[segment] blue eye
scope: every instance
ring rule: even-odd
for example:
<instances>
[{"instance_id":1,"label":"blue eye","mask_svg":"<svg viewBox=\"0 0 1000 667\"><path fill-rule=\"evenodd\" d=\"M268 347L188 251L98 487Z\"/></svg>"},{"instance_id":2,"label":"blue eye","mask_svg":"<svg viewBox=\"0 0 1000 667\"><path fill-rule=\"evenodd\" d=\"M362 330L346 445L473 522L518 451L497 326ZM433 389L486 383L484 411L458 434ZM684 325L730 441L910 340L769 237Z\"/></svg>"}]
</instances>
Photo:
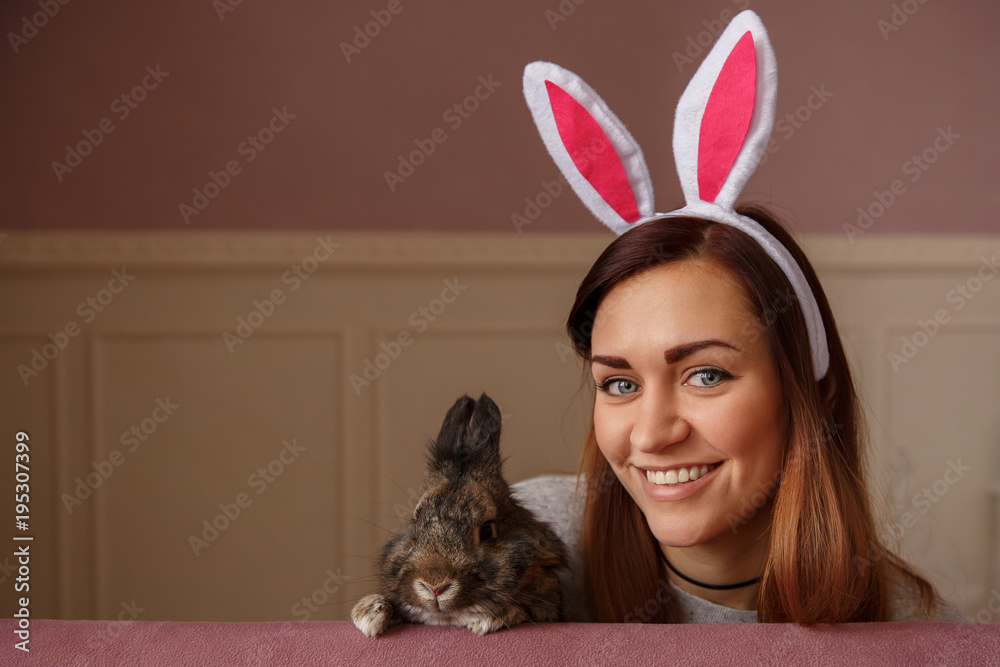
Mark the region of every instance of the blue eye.
<instances>
[{"instance_id":1,"label":"blue eye","mask_svg":"<svg viewBox=\"0 0 1000 667\"><path fill-rule=\"evenodd\" d=\"M638 385L631 381L619 378L612 378L597 386L598 390L617 396L627 395L638 391Z\"/></svg>"},{"instance_id":2,"label":"blue eye","mask_svg":"<svg viewBox=\"0 0 1000 667\"><path fill-rule=\"evenodd\" d=\"M734 377L730 374L722 370L710 368L696 370L685 383L693 386L706 387L713 387L718 385L725 381Z\"/></svg>"}]
</instances>

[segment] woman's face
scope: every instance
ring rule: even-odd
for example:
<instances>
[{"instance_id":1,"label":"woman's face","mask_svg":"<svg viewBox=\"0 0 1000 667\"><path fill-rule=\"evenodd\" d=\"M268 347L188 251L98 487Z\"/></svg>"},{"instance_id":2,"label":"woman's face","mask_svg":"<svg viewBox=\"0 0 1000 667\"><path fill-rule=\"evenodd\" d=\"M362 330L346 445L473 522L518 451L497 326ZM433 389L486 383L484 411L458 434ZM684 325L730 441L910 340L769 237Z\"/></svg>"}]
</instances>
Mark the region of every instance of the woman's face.
<instances>
[{"instance_id":1,"label":"woman's face","mask_svg":"<svg viewBox=\"0 0 1000 667\"><path fill-rule=\"evenodd\" d=\"M689 261L652 268L615 286L600 303L592 332L592 374L598 387L593 418L598 446L643 513L654 536L665 546L687 547L729 537L752 518L770 512L768 497L776 487L782 454L782 401L776 373L755 316L748 310L739 287L715 264Z\"/></svg>"}]
</instances>

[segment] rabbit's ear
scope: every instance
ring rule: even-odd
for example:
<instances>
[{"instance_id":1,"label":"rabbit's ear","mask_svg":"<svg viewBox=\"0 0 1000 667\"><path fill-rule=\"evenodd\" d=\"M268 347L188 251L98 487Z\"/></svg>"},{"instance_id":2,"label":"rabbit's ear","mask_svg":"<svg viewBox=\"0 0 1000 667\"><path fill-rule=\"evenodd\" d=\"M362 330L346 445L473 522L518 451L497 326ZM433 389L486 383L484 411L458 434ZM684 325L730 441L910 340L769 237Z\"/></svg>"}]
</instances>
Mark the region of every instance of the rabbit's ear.
<instances>
[{"instance_id":1,"label":"rabbit's ear","mask_svg":"<svg viewBox=\"0 0 1000 667\"><path fill-rule=\"evenodd\" d=\"M469 395L464 395L455 402L446 415L437 438L431 444L429 451L428 472L443 472L448 462L457 461L463 451L463 443L468 432L468 425L476 402Z\"/></svg>"},{"instance_id":2,"label":"rabbit's ear","mask_svg":"<svg viewBox=\"0 0 1000 667\"><path fill-rule=\"evenodd\" d=\"M499 446L502 416L499 408L492 399L483 392L475 405L470 424L470 448L476 451L481 455L486 456L492 451L499 452Z\"/></svg>"},{"instance_id":3,"label":"rabbit's ear","mask_svg":"<svg viewBox=\"0 0 1000 667\"><path fill-rule=\"evenodd\" d=\"M484 393L478 402L465 395L458 399L446 416L437 439L430 445L428 471L434 473L440 473L450 477L463 474L476 468L492 472L499 467L500 410Z\"/></svg>"},{"instance_id":4,"label":"rabbit's ear","mask_svg":"<svg viewBox=\"0 0 1000 667\"><path fill-rule=\"evenodd\" d=\"M557 166L578 196L597 218L619 235L638 221L654 214L653 188L641 149L625 127L593 89L574 73L550 62L532 62L525 68L523 80L524 94L541 137Z\"/></svg>"},{"instance_id":5,"label":"rabbit's ear","mask_svg":"<svg viewBox=\"0 0 1000 667\"><path fill-rule=\"evenodd\" d=\"M711 202L730 210L764 153L773 127L777 84L776 60L763 24L754 12L747 10L736 16L722 34L693 77L679 101L675 118L673 144L677 169L687 205L693 205L700 201Z\"/></svg>"},{"instance_id":6,"label":"rabbit's ear","mask_svg":"<svg viewBox=\"0 0 1000 667\"><path fill-rule=\"evenodd\" d=\"M452 446L461 442L466 431L476 402L469 395L464 395L455 402L446 415L437 439L435 443L437 448L446 448L450 450Z\"/></svg>"}]
</instances>

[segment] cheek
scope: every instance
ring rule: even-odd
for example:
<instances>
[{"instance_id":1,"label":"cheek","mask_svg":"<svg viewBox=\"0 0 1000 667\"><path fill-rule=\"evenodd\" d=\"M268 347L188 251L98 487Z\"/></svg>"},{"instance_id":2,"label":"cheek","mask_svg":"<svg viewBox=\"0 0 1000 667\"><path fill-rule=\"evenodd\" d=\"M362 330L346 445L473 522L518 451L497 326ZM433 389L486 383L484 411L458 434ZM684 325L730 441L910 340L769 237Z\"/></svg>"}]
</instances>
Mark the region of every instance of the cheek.
<instances>
[{"instance_id":1,"label":"cheek","mask_svg":"<svg viewBox=\"0 0 1000 667\"><path fill-rule=\"evenodd\" d=\"M597 403L594 410L594 427L598 446L605 458L613 465L620 465L628 455L630 446L629 435L629 425L622 410L611 410L607 407Z\"/></svg>"},{"instance_id":2,"label":"cheek","mask_svg":"<svg viewBox=\"0 0 1000 667\"><path fill-rule=\"evenodd\" d=\"M740 424L737 429L722 427L726 434L723 438L729 442L730 454L750 470L754 470L758 474L771 474L780 464L783 445L782 413L780 405L773 394L760 392L746 398L740 405L732 407L727 420L718 422L722 424Z\"/></svg>"}]
</instances>

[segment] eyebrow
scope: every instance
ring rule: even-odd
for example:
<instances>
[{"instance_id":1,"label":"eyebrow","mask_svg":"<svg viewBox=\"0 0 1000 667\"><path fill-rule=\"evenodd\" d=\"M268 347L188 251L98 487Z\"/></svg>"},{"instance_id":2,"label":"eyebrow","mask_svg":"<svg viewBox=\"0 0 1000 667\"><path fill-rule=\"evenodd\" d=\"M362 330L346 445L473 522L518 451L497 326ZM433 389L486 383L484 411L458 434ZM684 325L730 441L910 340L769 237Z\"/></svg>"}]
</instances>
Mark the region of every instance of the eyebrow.
<instances>
[{"instance_id":1,"label":"eyebrow","mask_svg":"<svg viewBox=\"0 0 1000 667\"><path fill-rule=\"evenodd\" d=\"M743 352L739 348L729 343L715 339L711 339L682 344L669 348L664 353L664 359L669 364L674 364L699 351L711 347L721 347L731 349L737 352ZM630 364L626 359L616 356L594 355L590 361L616 369L630 369Z\"/></svg>"}]
</instances>

